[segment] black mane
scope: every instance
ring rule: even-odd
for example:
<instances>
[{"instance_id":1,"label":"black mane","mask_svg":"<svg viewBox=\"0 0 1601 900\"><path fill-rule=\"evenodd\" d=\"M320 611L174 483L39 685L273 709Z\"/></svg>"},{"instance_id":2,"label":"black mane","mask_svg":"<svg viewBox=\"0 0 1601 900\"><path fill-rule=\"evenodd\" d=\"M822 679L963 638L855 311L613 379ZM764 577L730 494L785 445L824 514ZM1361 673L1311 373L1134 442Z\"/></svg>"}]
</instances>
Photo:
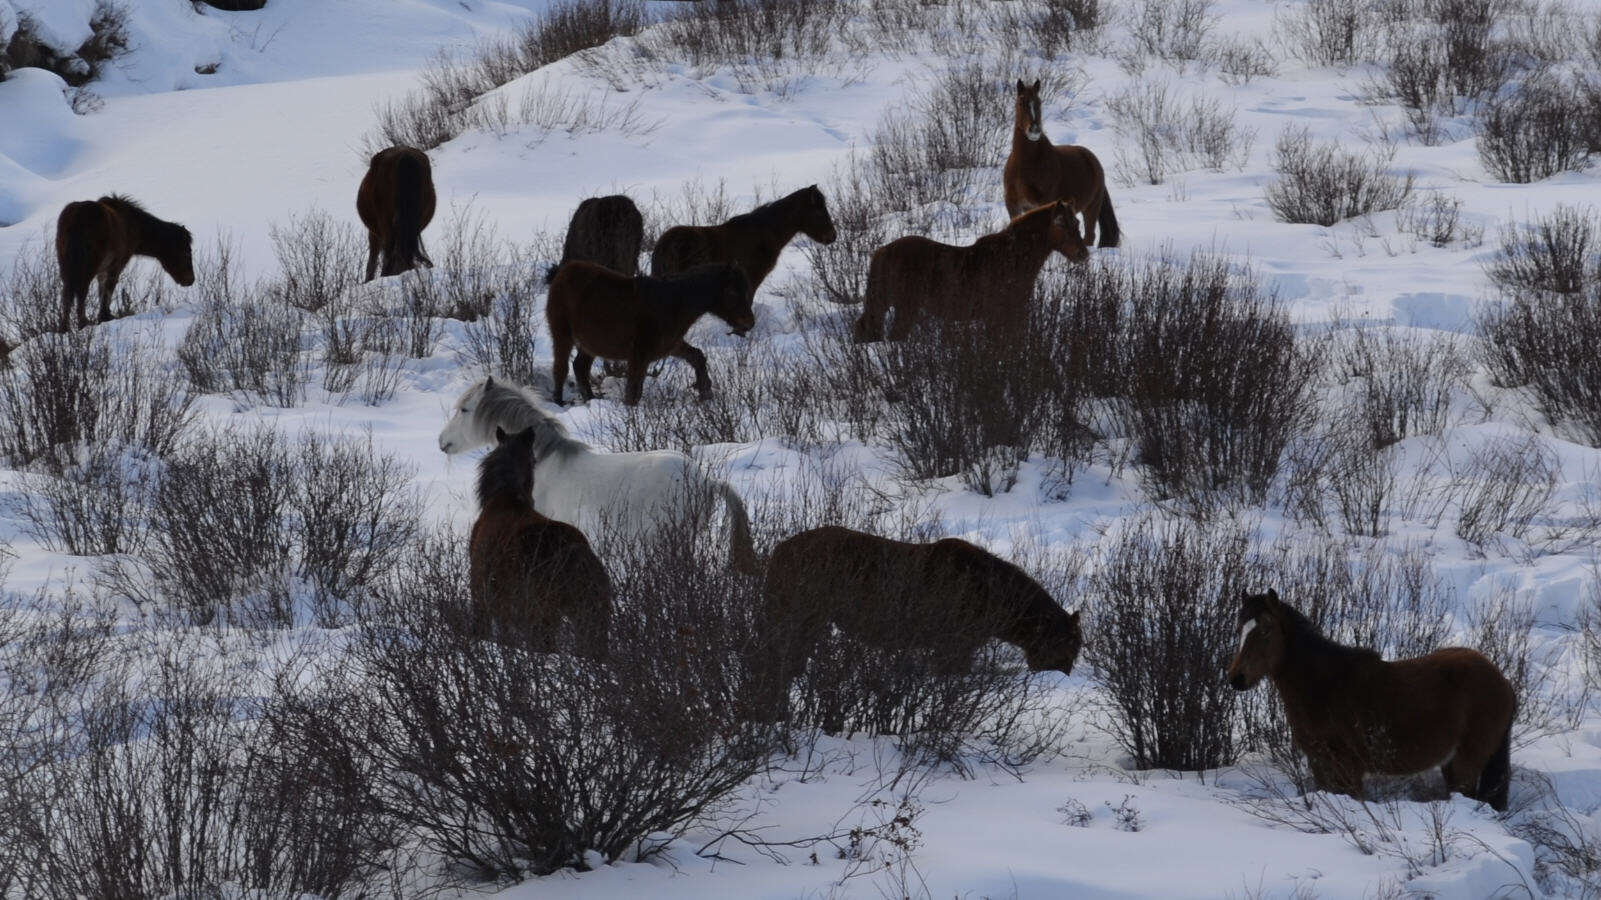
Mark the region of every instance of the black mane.
<instances>
[{"instance_id":1,"label":"black mane","mask_svg":"<svg viewBox=\"0 0 1601 900\"><path fill-rule=\"evenodd\" d=\"M481 510L495 503L532 506L533 475L532 440L532 429L508 436L480 461L476 492Z\"/></svg>"},{"instance_id":2,"label":"black mane","mask_svg":"<svg viewBox=\"0 0 1601 900\"><path fill-rule=\"evenodd\" d=\"M165 243L175 243L182 239L186 240L190 238L190 232L182 225L161 219L148 211L142 204L130 197L120 194L112 194L100 197L98 202L115 207L118 212L134 224L136 230L141 233L160 236Z\"/></svg>"},{"instance_id":3,"label":"black mane","mask_svg":"<svg viewBox=\"0 0 1601 900\"><path fill-rule=\"evenodd\" d=\"M786 223L780 218L787 208L803 194L814 189L814 187L806 187L757 207L749 212L734 216L725 222L724 226L769 226Z\"/></svg>"},{"instance_id":4,"label":"black mane","mask_svg":"<svg viewBox=\"0 0 1601 900\"><path fill-rule=\"evenodd\" d=\"M1287 646L1293 653L1304 654L1351 656L1381 659L1380 654L1369 648L1344 645L1325 636L1307 616L1282 601L1278 606L1285 624Z\"/></svg>"}]
</instances>

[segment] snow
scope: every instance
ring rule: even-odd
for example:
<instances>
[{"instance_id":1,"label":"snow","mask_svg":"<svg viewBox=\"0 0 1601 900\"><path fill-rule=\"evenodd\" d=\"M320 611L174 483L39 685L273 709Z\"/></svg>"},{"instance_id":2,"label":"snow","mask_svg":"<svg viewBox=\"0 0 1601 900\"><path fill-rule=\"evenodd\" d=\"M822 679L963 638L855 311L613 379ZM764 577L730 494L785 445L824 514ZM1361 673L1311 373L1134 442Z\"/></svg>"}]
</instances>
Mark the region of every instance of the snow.
<instances>
[{"instance_id":1,"label":"snow","mask_svg":"<svg viewBox=\"0 0 1601 900\"><path fill-rule=\"evenodd\" d=\"M90 87L106 104L88 116L73 115L59 77L21 69L0 85L0 266L39 247L63 203L117 191L142 199L156 215L187 224L202 246L223 235L251 278L274 270L269 228L315 206L349 222L374 106L416 87L418 70L434 53L507 32L544 0L273 0L259 13L227 13L174 0L130 0L131 52ZM1364 854L1349 839L1270 823L1247 808L1255 789L1239 770L1190 775L1127 772L1116 745L1089 720L1075 722L1067 754L1037 763L1017 779L995 770L969 780L939 776L924 788L913 877L933 896L1064 897L1372 896L1390 888L1442 897L1481 898L1535 883L1533 849L1485 809L1460 797L1443 804L1403 803L1388 852ZM1275 138L1287 124L1357 147L1393 111L1356 102L1363 70L1309 69L1285 58L1281 74L1230 88L1197 64L1182 74L1156 66L1132 77L1109 54L1079 54L1087 85L1072 103L1046 98L1047 132L1055 143L1086 143L1111 166L1118 144L1103 99L1142 77L1221 99L1257 137L1243 170L1176 172L1166 185L1111 185L1126 238L1123 255L1215 248L1251 265L1308 333L1338 317L1471 336L1497 228L1597 194L1596 170L1525 185L1499 184L1481 167L1467 123L1454 119L1439 146L1400 141L1393 166L1415 171L1421 189L1460 197L1465 222L1486 230L1482 245L1433 248L1398 230L1393 212L1326 228L1277 222L1262 199ZM939 57L883 54L856 61L860 69L799 79L784 94L744 92L732 72L665 67L615 90L569 59L499 89L510 109L552 92L635 105L638 128L567 131L522 125L470 132L431 153L441 206L434 235L453 207L469 204L508 241L560 232L579 198L622 191L641 201L679 198L685 182L728 189L737 209L828 178L852 151L867 147L877 121ZM411 462L433 518L463 526L472 517L471 464L440 455L434 441L452 400L477 374L456 359L461 330L453 323L433 358L408 363L397 397L377 408L342 402L317 389L294 409L253 408L221 395L202 399L202 418L209 423L271 421L285 432L371 433L375 447ZM730 845L723 862L694 855L711 833L689 835L662 859L557 873L508 890L505 897L719 897L876 896L891 883L883 872L841 882L847 866L824 844L814 865L800 850L785 865ZM1004 551L1021 534L1056 546L1087 540L1148 507L1135 472L1090 467L1063 501L1048 497L1042 460L1027 462L1011 492L984 499L949 479L929 487L927 509L946 529ZM1543 637L1577 652L1571 630L1597 588L1593 546L1530 556L1471 547L1444 528L1398 521L1389 545L1420 542L1462 610L1505 586L1534 601ZM1539 420L1526 401L1487 385L1481 371L1474 382L1491 407L1463 398L1457 422L1442 438L1410 438L1396 448L1403 477L1445 477L1490 440L1526 438ZM824 831L877 787L868 766L838 763L804 780L769 774L748 787L776 835L799 837ZM1601 834L1601 718L1588 709L1578 727L1514 750L1515 767L1549 777L1559 799ZM47 551L25 536L19 518L0 503L0 537L18 552L9 587L23 592L82 579L93 562ZM699 448L742 491L775 486L803 466L805 453L766 442ZM1601 491L1601 453L1539 427L1562 472L1556 502L1575 505ZM0 0L30 15L52 47L75 48L86 36L92 0ZM807 264L792 247L759 296L759 341L794 337L779 290ZM195 313L182 305L101 326L123 341L145 336L174 347ZM1229 33L1267 37L1282 3L1229 0L1218 7ZM1450 852L1415 871L1399 846L1424 847L1434 814L1450 817ZM882 470L882 449L846 445L835 459ZM862 739L838 742L842 759L868 759L885 749ZM1092 814L1086 826L1066 825L1058 808L1074 799ZM1258 527L1264 543L1291 527L1269 510ZM563 414L578 435L594 422L595 411L574 407ZM1093 690L1081 670L1056 686L1065 697ZM1138 808L1140 830L1120 830L1113 807ZM979 221L1002 223L999 184ZM0 471L0 500L18 490L19 473ZM727 349L730 341L705 328L707 350ZM535 351L548 362L549 341L541 334Z\"/></svg>"}]
</instances>

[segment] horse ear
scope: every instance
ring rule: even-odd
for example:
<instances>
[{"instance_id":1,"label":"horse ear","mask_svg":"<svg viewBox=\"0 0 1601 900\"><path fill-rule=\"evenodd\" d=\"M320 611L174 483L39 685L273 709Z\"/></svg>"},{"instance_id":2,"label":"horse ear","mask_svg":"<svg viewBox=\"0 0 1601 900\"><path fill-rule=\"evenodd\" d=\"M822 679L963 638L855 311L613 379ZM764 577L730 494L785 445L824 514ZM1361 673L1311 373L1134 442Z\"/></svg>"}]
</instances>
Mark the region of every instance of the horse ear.
<instances>
[{"instance_id":1,"label":"horse ear","mask_svg":"<svg viewBox=\"0 0 1601 900\"><path fill-rule=\"evenodd\" d=\"M1276 606L1280 604L1280 599L1275 589L1270 587L1265 594L1270 605Z\"/></svg>"},{"instance_id":2,"label":"horse ear","mask_svg":"<svg viewBox=\"0 0 1601 900\"><path fill-rule=\"evenodd\" d=\"M1041 84L1041 79L1037 78L1033 84L1031 90L1036 91L1040 90Z\"/></svg>"},{"instance_id":3,"label":"horse ear","mask_svg":"<svg viewBox=\"0 0 1601 900\"><path fill-rule=\"evenodd\" d=\"M497 426L495 430L496 439L497 443L504 443L508 436L501 426Z\"/></svg>"},{"instance_id":4,"label":"horse ear","mask_svg":"<svg viewBox=\"0 0 1601 900\"><path fill-rule=\"evenodd\" d=\"M493 387L493 380L492 376L486 376L484 383L484 387L487 388Z\"/></svg>"},{"instance_id":5,"label":"horse ear","mask_svg":"<svg viewBox=\"0 0 1601 900\"><path fill-rule=\"evenodd\" d=\"M1016 83L1016 89L1019 94L1023 93L1026 89L1024 83L1021 79L1018 79Z\"/></svg>"}]
</instances>

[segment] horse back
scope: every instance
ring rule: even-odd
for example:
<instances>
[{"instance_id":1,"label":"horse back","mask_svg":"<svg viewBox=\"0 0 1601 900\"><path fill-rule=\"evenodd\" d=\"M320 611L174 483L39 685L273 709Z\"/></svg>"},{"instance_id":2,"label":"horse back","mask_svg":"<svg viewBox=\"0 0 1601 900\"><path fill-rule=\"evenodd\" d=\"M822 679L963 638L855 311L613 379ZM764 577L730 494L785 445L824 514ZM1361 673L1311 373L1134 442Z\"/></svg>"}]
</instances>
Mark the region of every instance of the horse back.
<instances>
[{"instance_id":1,"label":"horse back","mask_svg":"<svg viewBox=\"0 0 1601 900\"><path fill-rule=\"evenodd\" d=\"M56 239L56 252L63 279L69 286L87 281L107 266L107 258L119 243L126 246L128 242L126 236L119 234L119 218L114 210L100 201L76 201L67 204L58 216Z\"/></svg>"},{"instance_id":2,"label":"horse back","mask_svg":"<svg viewBox=\"0 0 1601 900\"><path fill-rule=\"evenodd\" d=\"M652 277L662 277L682 272L700 263L723 261L714 253L713 226L687 226L681 225L670 228L660 236L652 252L650 273Z\"/></svg>"},{"instance_id":3,"label":"horse back","mask_svg":"<svg viewBox=\"0 0 1601 900\"><path fill-rule=\"evenodd\" d=\"M625 359L630 357L638 330L642 309L637 279L592 262L574 261L560 266L551 284L547 300L546 315L553 334L564 331L586 352L602 358Z\"/></svg>"}]
</instances>

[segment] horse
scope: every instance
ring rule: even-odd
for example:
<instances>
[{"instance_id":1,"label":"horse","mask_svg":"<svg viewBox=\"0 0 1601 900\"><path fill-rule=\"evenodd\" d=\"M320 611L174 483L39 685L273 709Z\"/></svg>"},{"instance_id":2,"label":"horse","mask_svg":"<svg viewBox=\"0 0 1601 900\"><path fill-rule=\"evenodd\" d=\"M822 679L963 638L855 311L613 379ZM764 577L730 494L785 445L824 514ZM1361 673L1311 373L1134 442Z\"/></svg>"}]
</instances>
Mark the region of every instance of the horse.
<instances>
[{"instance_id":1,"label":"horse","mask_svg":"<svg viewBox=\"0 0 1601 900\"><path fill-rule=\"evenodd\" d=\"M1021 325L1026 320L1037 275L1053 250L1074 261L1082 261L1089 253L1078 234L1077 221L1065 203L1053 202L1016 216L1001 232L984 236L965 248L946 244L920 236L905 236L877 249L871 257L863 310L854 327L854 340L859 343L882 340L884 317L891 308L896 312L889 339L902 341L923 312L948 320L980 319L997 324Z\"/></svg>"},{"instance_id":2,"label":"horse","mask_svg":"<svg viewBox=\"0 0 1601 900\"><path fill-rule=\"evenodd\" d=\"M195 283L191 233L182 225L157 218L129 197L113 194L96 200L69 202L58 216L55 247L63 287L60 325L62 333L72 330L72 309L76 307L76 327L88 326L85 305L91 280L99 279L99 323L112 320L111 304L118 280L134 255L153 257L179 286L188 287Z\"/></svg>"},{"instance_id":3,"label":"horse","mask_svg":"<svg viewBox=\"0 0 1601 900\"><path fill-rule=\"evenodd\" d=\"M1265 677L1271 680L1281 698L1295 744L1304 753L1319 788L1362 799L1364 774L1412 775L1440 767L1448 789L1506 811L1510 776L1510 731L1516 710L1516 692L1496 666L1476 650L1450 647L1419 657L1387 662L1371 649L1343 646L1323 636L1309 619L1269 590L1266 594L1242 594L1238 622L1240 643L1226 675L1235 691L1249 691Z\"/></svg>"},{"instance_id":4,"label":"horse","mask_svg":"<svg viewBox=\"0 0 1601 900\"><path fill-rule=\"evenodd\" d=\"M562 266L551 283L545 312L554 348L553 400L561 405L571 351L578 348L572 362L577 390L586 403L595 397L589 377L594 358L626 360L628 368L624 402L631 406L639 403L648 364L672 354L694 367L697 393L703 401L712 395L705 354L684 340L685 332L708 311L725 321L736 335L745 335L755 324L747 278L737 265L707 264L667 277L626 276L594 263L575 260Z\"/></svg>"},{"instance_id":5,"label":"horse","mask_svg":"<svg viewBox=\"0 0 1601 900\"><path fill-rule=\"evenodd\" d=\"M749 280L749 290L752 297L774 267L781 251L799 232L821 244L833 244L837 234L823 194L815 184L713 226L674 226L662 234L652 251L651 274L658 277L683 272L696 265L717 262L738 264Z\"/></svg>"},{"instance_id":6,"label":"horse","mask_svg":"<svg viewBox=\"0 0 1601 900\"><path fill-rule=\"evenodd\" d=\"M1121 233L1106 185L1103 168L1097 157L1087 148L1075 145L1053 145L1043 131L1039 79L1029 86L1017 80L1011 149L1003 171L1005 201L1009 214L1015 217L1030 209L1059 200L1067 204L1074 213L1084 215L1083 242L1091 245L1095 243L1097 222L1101 229L1099 247L1117 247L1120 241Z\"/></svg>"},{"instance_id":7,"label":"horse","mask_svg":"<svg viewBox=\"0 0 1601 900\"><path fill-rule=\"evenodd\" d=\"M434 265L423 247L421 234L435 214L436 198L428 157L421 151L411 147L393 146L375 153L358 189L357 212L368 231L369 252L364 282L373 281L382 257L382 275L389 276L412 270L420 263L430 268Z\"/></svg>"},{"instance_id":8,"label":"horse","mask_svg":"<svg viewBox=\"0 0 1601 900\"><path fill-rule=\"evenodd\" d=\"M489 443L498 428L514 431L533 428L533 508L541 514L573 525L592 539L615 536L627 540L650 540L662 531L696 519L703 498L721 499L728 528L727 543L731 569L746 574L758 574L761 566L753 546L747 512L737 493L726 482L706 475L688 455L670 450L618 453L598 452L570 436L562 424L542 410L522 388L489 377L469 387L456 402L453 415L439 434L439 448L448 455L466 452Z\"/></svg>"},{"instance_id":9,"label":"horse","mask_svg":"<svg viewBox=\"0 0 1601 900\"><path fill-rule=\"evenodd\" d=\"M521 641L544 653L556 650L556 632L563 619L573 626L578 654L598 661L606 658L612 594L609 576L580 529L537 513L533 505L535 478L532 455L536 437L532 427L510 435L496 428L496 448L480 461L477 488L480 513L472 528L469 547L473 634Z\"/></svg>"},{"instance_id":10,"label":"horse","mask_svg":"<svg viewBox=\"0 0 1601 900\"><path fill-rule=\"evenodd\" d=\"M1054 670L1069 675L1083 643L1078 612L1067 613L1046 590L1016 566L964 540L948 538L931 543L912 543L884 538L837 526L826 526L798 533L777 544L769 557L756 636L747 664L759 718L771 718L781 709L791 681L803 670L816 644L832 625L848 636L883 650L933 650L937 672L956 675L970 671L976 651L989 640L997 639L1021 648L1030 671Z\"/></svg>"},{"instance_id":11,"label":"horse","mask_svg":"<svg viewBox=\"0 0 1601 900\"><path fill-rule=\"evenodd\" d=\"M595 263L629 277L638 273L638 258L643 239L643 217L631 199L621 194L603 197L594 197L583 200L572 215L565 238L561 261L547 271L546 284L552 283L561 266L570 261L579 260Z\"/></svg>"}]
</instances>

